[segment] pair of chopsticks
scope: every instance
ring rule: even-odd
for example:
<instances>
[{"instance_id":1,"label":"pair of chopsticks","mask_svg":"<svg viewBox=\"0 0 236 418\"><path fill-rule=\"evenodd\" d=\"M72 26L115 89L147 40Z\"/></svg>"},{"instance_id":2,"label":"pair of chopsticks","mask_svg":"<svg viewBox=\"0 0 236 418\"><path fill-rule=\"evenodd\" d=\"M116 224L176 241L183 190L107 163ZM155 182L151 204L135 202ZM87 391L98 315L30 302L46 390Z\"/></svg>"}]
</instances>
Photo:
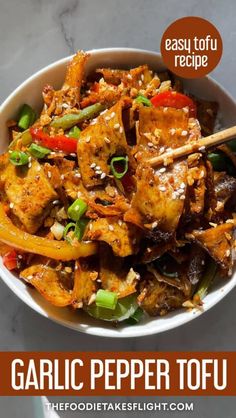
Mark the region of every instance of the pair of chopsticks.
<instances>
[{"instance_id":1,"label":"pair of chopsticks","mask_svg":"<svg viewBox=\"0 0 236 418\"><path fill-rule=\"evenodd\" d=\"M236 126L234 126L229 128L213 134L207 137L199 139L199 140L189 144L173 149L173 151L170 151L156 157L151 158L145 161L153 167L164 164L166 164L166 161L173 161L181 157L197 152L201 152L206 149L225 143L236 137Z\"/></svg>"}]
</instances>

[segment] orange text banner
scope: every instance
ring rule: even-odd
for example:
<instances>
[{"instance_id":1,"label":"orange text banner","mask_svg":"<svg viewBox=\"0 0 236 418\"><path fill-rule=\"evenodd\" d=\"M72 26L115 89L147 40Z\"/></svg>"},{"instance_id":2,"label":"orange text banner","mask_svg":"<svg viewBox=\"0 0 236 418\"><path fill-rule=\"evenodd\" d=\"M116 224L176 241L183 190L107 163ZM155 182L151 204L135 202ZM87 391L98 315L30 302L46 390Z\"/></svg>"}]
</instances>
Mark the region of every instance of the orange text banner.
<instances>
[{"instance_id":1,"label":"orange text banner","mask_svg":"<svg viewBox=\"0 0 236 418\"><path fill-rule=\"evenodd\" d=\"M236 396L236 353L231 352L120 352L1 352L0 356L0 396L51 395L97 396L106 395L145 396L149 395L162 396Z\"/></svg>"}]
</instances>

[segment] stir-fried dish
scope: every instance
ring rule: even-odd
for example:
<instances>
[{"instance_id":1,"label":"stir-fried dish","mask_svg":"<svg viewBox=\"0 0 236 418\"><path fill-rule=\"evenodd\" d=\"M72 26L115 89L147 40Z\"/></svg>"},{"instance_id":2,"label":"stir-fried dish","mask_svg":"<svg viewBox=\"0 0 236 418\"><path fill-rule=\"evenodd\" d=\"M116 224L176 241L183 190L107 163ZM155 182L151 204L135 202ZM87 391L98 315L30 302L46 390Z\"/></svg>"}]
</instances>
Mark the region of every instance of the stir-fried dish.
<instances>
[{"instance_id":1,"label":"stir-fried dish","mask_svg":"<svg viewBox=\"0 0 236 418\"><path fill-rule=\"evenodd\" d=\"M174 309L199 307L216 274L224 281L232 274L234 247L234 221L236 181L236 142L232 141L209 152L202 148L187 157L167 162L163 165L153 169L147 159L211 134L214 129L218 107L218 103L202 100L185 94L180 81L168 72L156 73L145 64L131 69L98 68L86 76L85 69L89 55L79 50L68 66L61 90L56 90L49 84L42 91L44 106L39 116L27 103L23 105L17 118L8 122L9 134L9 149L0 158L0 247L4 265L54 305L84 311L95 318L116 322L137 323L145 312L151 316L164 315Z\"/></svg>"}]
</instances>

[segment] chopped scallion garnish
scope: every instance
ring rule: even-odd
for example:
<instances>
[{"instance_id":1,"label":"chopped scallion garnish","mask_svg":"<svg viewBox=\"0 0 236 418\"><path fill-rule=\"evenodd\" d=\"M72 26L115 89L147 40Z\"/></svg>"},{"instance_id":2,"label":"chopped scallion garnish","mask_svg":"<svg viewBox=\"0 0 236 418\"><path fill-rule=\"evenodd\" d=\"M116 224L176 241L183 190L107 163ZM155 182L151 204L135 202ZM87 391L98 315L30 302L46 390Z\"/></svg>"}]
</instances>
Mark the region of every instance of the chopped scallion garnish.
<instances>
[{"instance_id":1,"label":"chopped scallion garnish","mask_svg":"<svg viewBox=\"0 0 236 418\"><path fill-rule=\"evenodd\" d=\"M80 241L82 240L86 227L89 221L89 219L87 218L80 218L76 223L75 227L74 236Z\"/></svg>"},{"instance_id":2,"label":"chopped scallion garnish","mask_svg":"<svg viewBox=\"0 0 236 418\"><path fill-rule=\"evenodd\" d=\"M29 156L25 153L21 151L15 150L10 153L9 161L14 165L17 166L22 166L28 164L29 160Z\"/></svg>"},{"instance_id":3,"label":"chopped scallion garnish","mask_svg":"<svg viewBox=\"0 0 236 418\"><path fill-rule=\"evenodd\" d=\"M73 228L74 231L75 229L75 223L71 222L67 224L64 229L63 236L64 239L68 240L68 239L67 235L70 229Z\"/></svg>"},{"instance_id":4,"label":"chopped scallion garnish","mask_svg":"<svg viewBox=\"0 0 236 418\"><path fill-rule=\"evenodd\" d=\"M87 205L82 199L78 199L73 202L73 203L68 209L68 214L70 218L74 221L78 221L84 214L86 211L88 206Z\"/></svg>"},{"instance_id":5,"label":"chopped scallion garnish","mask_svg":"<svg viewBox=\"0 0 236 418\"><path fill-rule=\"evenodd\" d=\"M111 165L110 165L112 173L113 174L115 178L120 179L127 173L128 169L128 156L125 157L121 156L119 157L113 157L111 161Z\"/></svg>"},{"instance_id":6,"label":"chopped scallion garnish","mask_svg":"<svg viewBox=\"0 0 236 418\"><path fill-rule=\"evenodd\" d=\"M138 103L140 103L146 106L151 107L152 105L151 101L146 97L144 95L140 95L134 100Z\"/></svg>"},{"instance_id":7,"label":"chopped scallion garnish","mask_svg":"<svg viewBox=\"0 0 236 418\"><path fill-rule=\"evenodd\" d=\"M113 310L115 309L117 304L118 298L116 293L101 289L99 289L96 295L96 299L95 300L96 306L105 308Z\"/></svg>"}]
</instances>

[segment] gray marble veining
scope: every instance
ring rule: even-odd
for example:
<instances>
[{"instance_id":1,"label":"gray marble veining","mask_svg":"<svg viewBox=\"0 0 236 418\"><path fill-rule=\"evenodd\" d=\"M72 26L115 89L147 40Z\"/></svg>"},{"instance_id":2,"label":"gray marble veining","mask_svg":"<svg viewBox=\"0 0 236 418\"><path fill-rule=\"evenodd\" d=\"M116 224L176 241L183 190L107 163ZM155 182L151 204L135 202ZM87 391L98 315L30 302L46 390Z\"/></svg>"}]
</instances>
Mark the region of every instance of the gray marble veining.
<instances>
[{"instance_id":1,"label":"gray marble veining","mask_svg":"<svg viewBox=\"0 0 236 418\"><path fill-rule=\"evenodd\" d=\"M188 0L182 1L174 0L9 0L0 0L0 101L4 100L12 90L30 75L44 66L79 49L89 49L102 47L121 46L137 47L158 51L162 33L169 24L180 16L197 15L210 19L218 28L224 41L224 52L221 62L212 74L236 98L236 88L235 77L236 59L234 54L236 39L235 19L236 5L234 0L223 1L219 0ZM91 350L95 348L101 350L236 350L236 325L235 304L236 290L232 291L227 297L209 312L183 327L155 336L130 340L108 340L80 334L62 327L40 316L25 305L0 281L0 350ZM232 409L228 409L225 416L232 418ZM225 407L223 402L221 412ZM4 416L8 418L7 412Z\"/></svg>"}]
</instances>

